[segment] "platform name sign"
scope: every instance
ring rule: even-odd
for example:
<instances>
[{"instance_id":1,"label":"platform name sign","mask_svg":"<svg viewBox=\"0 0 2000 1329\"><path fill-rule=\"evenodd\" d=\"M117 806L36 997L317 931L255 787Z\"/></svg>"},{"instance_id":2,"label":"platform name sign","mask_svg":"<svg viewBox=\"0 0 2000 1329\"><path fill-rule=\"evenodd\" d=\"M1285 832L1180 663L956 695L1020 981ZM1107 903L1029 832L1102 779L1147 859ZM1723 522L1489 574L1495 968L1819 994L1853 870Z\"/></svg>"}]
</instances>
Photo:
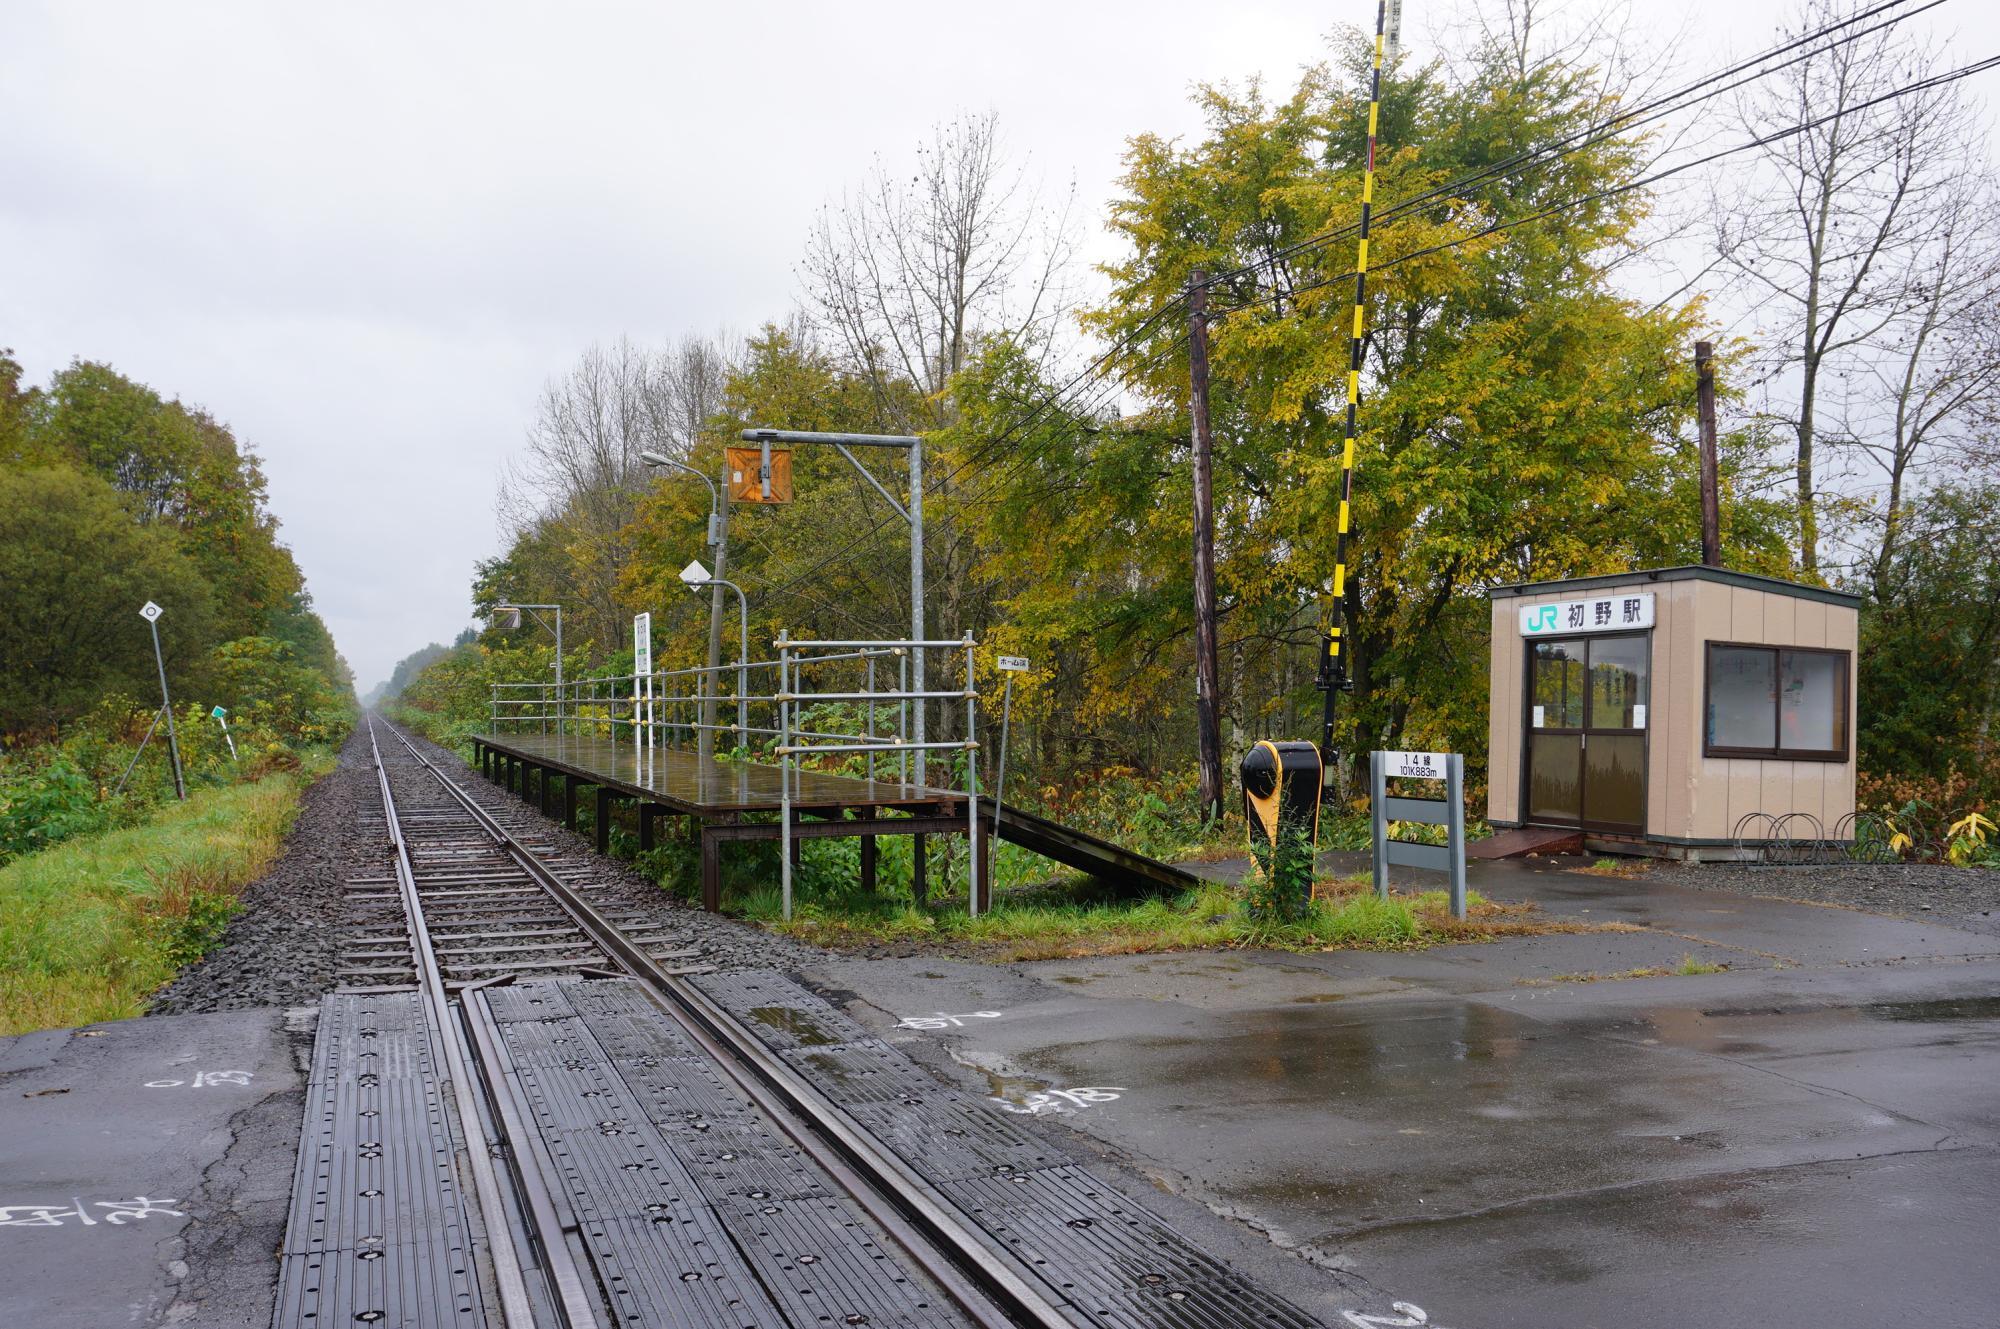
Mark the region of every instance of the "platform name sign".
<instances>
[{"instance_id":1,"label":"platform name sign","mask_svg":"<svg viewBox=\"0 0 2000 1329\"><path fill-rule=\"evenodd\" d=\"M1636 593L1524 606L1519 610L1520 634L1524 637L1560 636L1587 633L1651 629L1655 622L1654 594Z\"/></svg>"},{"instance_id":2,"label":"platform name sign","mask_svg":"<svg viewBox=\"0 0 2000 1329\"><path fill-rule=\"evenodd\" d=\"M1447 754L1406 751L1386 751L1379 755L1386 765L1386 774L1391 777L1432 780L1443 780L1447 778Z\"/></svg>"},{"instance_id":3,"label":"platform name sign","mask_svg":"<svg viewBox=\"0 0 2000 1329\"><path fill-rule=\"evenodd\" d=\"M642 612L634 616L634 673L641 676L652 673L651 635L650 612Z\"/></svg>"},{"instance_id":4,"label":"platform name sign","mask_svg":"<svg viewBox=\"0 0 2000 1329\"><path fill-rule=\"evenodd\" d=\"M1029 658L1003 655L997 657L995 662L998 669L1013 672L1028 672L1031 668Z\"/></svg>"}]
</instances>

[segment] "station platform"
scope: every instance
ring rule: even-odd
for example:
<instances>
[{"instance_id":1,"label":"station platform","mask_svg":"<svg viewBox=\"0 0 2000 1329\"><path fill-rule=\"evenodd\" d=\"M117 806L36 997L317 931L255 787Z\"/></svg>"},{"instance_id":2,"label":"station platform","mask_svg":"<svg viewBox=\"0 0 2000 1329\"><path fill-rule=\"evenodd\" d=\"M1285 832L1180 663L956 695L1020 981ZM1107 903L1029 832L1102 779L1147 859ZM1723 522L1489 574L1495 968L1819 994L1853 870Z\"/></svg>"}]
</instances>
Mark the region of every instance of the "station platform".
<instances>
[{"instance_id":1,"label":"station platform","mask_svg":"<svg viewBox=\"0 0 2000 1329\"><path fill-rule=\"evenodd\" d=\"M704 758L685 750L640 748L612 738L524 734L473 736L474 762L483 775L534 801L546 815L558 815L574 830L578 789L594 788L596 848L607 853L611 806L619 801L638 805L641 849L652 848L657 815L687 816L699 827L704 908L720 908L720 846L729 841L781 838L781 769L773 764ZM964 791L803 770L793 772L791 843L827 836L860 838L862 885L874 886L877 836L913 836L914 889L919 900L925 898L925 840L931 834L969 834ZM1129 891L1179 891L1199 885L1195 875L1072 828L981 796L978 800L981 910L990 904L991 844L1001 838Z\"/></svg>"},{"instance_id":2,"label":"station platform","mask_svg":"<svg viewBox=\"0 0 2000 1329\"><path fill-rule=\"evenodd\" d=\"M268 1329L277 1270L272 1254L284 1231L304 1078L299 1065L312 1040L312 1013L263 1010L134 1019L0 1038L0 1184L0 1324L55 1329L101 1329L108 1325L182 1323L213 1329Z\"/></svg>"}]
</instances>

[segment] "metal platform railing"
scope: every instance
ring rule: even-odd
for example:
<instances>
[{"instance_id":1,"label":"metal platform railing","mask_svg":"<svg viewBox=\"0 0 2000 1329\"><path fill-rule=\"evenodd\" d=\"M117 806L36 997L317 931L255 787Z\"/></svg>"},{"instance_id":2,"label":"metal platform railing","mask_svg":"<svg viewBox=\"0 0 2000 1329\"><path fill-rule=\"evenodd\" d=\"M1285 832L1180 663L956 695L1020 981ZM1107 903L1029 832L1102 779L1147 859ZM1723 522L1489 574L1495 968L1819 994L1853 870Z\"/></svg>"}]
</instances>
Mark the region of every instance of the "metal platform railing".
<instances>
[{"instance_id":1,"label":"metal platform railing","mask_svg":"<svg viewBox=\"0 0 2000 1329\"><path fill-rule=\"evenodd\" d=\"M489 731L494 736L534 732L561 737L604 737L631 742L642 771L664 751L680 745L696 746L704 734L732 736L738 750L769 757L781 769L781 882L785 918L792 917L793 793L801 763L817 756L865 756L866 778L925 788L930 753L965 753L963 784L969 850L968 896L971 913L979 909L979 864L976 643L970 634L955 640L796 640L781 632L775 659L545 682L492 684ZM936 705L951 740L914 739L916 707ZM943 679L962 669L962 687L912 689L912 666L920 652L926 656L924 674ZM733 699L723 691L732 682L737 719L731 724L704 724L700 708ZM893 778L881 765L893 756ZM753 678L767 691L751 691Z\"/></svg>"}]
</instances>

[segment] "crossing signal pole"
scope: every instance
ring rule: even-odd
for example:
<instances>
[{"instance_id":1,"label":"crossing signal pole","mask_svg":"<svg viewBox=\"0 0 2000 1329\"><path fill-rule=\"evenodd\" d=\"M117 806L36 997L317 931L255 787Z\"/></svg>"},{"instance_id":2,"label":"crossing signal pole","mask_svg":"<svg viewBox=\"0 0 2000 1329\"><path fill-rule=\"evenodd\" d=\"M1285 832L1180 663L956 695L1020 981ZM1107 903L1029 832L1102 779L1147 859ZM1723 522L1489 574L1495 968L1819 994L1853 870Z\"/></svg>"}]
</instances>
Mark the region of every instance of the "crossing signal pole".
<instances>
[{"instance_id":1,"label":"crossing signal pole","mask_svg":"<svg viewBox=\"0 0 2000 1329\"><path fill-rule=\"evenodd\" d=\"M1333 746L1338 694L1352 687L1348 666L1345 598L1361 371L1365 347L1365 302L1382 69L1385 53L1388 0L1379 0L1368 109L1366 155L1358 233L1355 297L1351 330L1334 570L1316 682L1324 697L1320 754L1328 769L1337 763L1338 755ZM1336 783L1329 777L1322 788L1330 792Z\"/></svg>"},{"instance_id":2,"label":"crossing signal pole","mask_svg":"<svg viewBox=\"0 0 2000 1329\"><path fill-rule=\"evenodd\" d=\"M1203 818L1214 823L1221 818L1223 791L1219 719L1219 680L1212 487L1212 430L1209 409L1209 371L1207 337L1207 272L1197 271L1191 275L1188 294L1192 432L1193 552L1198 750L1198 796Z\"/></svg>"}]
</instances>

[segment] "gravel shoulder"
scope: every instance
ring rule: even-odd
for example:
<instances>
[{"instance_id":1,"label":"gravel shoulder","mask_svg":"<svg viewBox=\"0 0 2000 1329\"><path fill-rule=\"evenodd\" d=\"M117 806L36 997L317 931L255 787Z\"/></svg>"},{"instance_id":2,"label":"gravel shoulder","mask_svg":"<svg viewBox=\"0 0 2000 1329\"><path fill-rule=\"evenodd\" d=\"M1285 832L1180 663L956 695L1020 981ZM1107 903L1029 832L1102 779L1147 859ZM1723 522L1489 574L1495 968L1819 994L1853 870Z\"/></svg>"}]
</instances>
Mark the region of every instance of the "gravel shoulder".
<instances>
[{"instance_id":1,"label":"gravel shoulder","mask_svg":"<svg viewBox=\"0 0 2000 1329\"><path fill-rule=\"evenodd\" d=\"M216 946L153 996L147 1014L164 1015L315 1004L336 985L344 913L343 886L349 877L382 874L392 870L385 837L362 829L368 817L379 817L380 801L365 725L343 744L337 767L307 790L283 852L270 871L242 891L241 906ZM757 926L710 914L670 896L626 862L596 856L592 845L480 777L456 754L412 735L414 742L482 805L511 824L531 823L560 848L593 864L597 879L612 889L606 898L641 905L669 917L685 946L701 951L701 961L721 968L770 967L790 970L826 957L819 948L768 933Z\"/></svg>"},{"instance_id":2,"label":"gravel shoulder","mask_svg":"<svg viewBox=\"0 0 2000 1329\"><path fill-rule=\"evenodd\" d=\"M2000 872L1935 865L1842 863L1795 867L1761 867L1725 864L1674 864L1655 867L1651 874L1656 880L1701 890L1763 896L1850 908L1930 922L1937 922L1988 935L2000 935Z\"/></svg>"}]
</instances>

